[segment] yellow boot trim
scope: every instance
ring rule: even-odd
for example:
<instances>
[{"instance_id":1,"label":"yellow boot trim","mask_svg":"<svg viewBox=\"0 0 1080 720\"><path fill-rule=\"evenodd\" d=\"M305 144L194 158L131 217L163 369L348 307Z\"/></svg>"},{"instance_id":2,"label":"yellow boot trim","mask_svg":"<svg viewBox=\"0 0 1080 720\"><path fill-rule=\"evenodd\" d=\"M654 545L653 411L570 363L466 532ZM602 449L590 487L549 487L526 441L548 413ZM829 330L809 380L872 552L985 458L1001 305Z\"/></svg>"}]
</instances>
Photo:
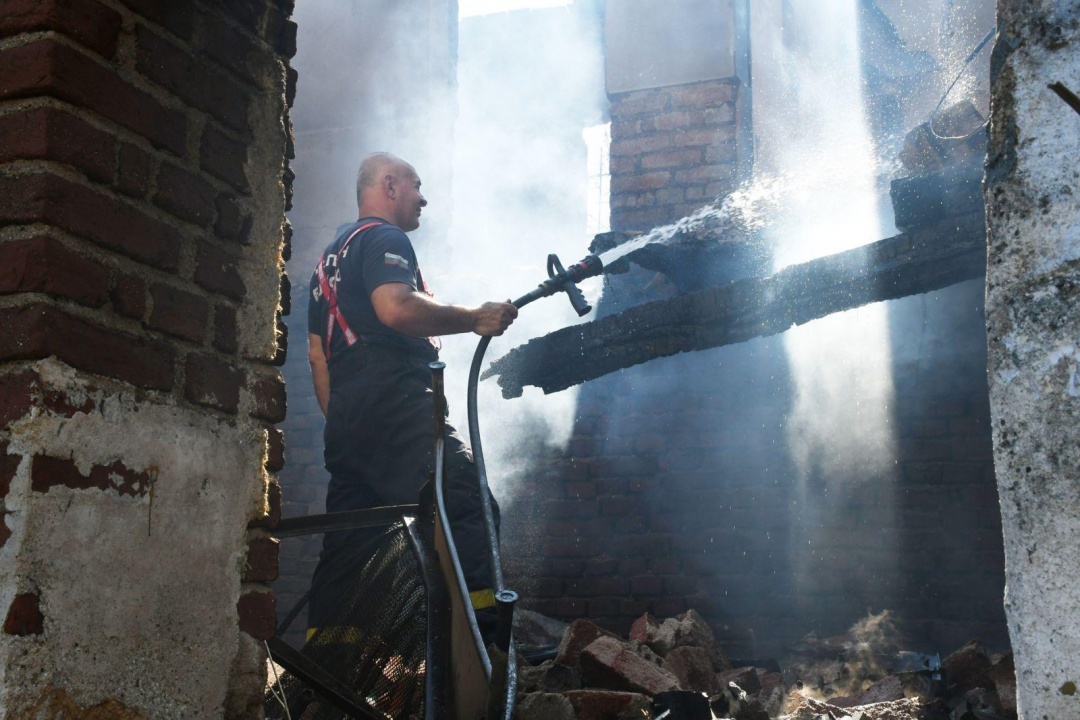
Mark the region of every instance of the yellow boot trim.
<instances>
[{"instance_id":1,"label":"yellow boot trim","mask_svg":"<svg viewBox=\"0 0 1080 720\"><path fill-rule=\"evenodd\" d=\"M472 607L475 611L495 606L495 599L493 590L489 588L480 590L473 591L469 594Z\"/></svg>"}]
</instances>

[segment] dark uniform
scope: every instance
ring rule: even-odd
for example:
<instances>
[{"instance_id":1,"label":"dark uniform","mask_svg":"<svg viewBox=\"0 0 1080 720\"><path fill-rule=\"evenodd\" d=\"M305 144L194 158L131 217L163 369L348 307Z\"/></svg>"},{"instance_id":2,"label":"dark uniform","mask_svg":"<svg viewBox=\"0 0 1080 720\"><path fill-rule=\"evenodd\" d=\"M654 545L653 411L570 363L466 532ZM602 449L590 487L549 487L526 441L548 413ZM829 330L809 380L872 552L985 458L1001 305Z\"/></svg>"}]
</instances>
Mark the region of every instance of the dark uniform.
<instances>
[{"instance_id":1,"label":"dark uniform","mask_svg":"<svg viewBox=\"0 0 1080 720\"><path fill-rule=\"evenodd\" d=\"M417 502L418 492L434 468L433 395L428 364L439 356L431 341L402 334L380 323L370 300L371 291L383 283L398 282L427 293L410 240L398 227L377 218L362 218L344 230L327 249L321 260L323 278L318 270L312 275L308 331L321 337L328 360L330 391L325 430L325 465L331 476L326 503L328 513ZM477 609L490 605L491 572L476 471L471 452L454 429L447 424L444 499L465 577ZM361 529L327 534L313 579L309 615L309 628L321 627L351 583L356 552L381 529ZM498 505L491 499L498 522ZM331 308L336 295L337 312Z\"/></svg>"}]
</instances>

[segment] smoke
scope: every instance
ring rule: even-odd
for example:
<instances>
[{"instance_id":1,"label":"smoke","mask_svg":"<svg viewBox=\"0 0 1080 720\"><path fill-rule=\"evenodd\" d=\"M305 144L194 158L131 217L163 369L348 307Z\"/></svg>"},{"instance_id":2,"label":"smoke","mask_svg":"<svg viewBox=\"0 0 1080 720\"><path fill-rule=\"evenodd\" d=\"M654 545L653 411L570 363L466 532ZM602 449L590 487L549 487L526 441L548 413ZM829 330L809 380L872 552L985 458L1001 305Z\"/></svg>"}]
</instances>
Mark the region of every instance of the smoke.
<instances>
[{"instance_id":1,"label":"smoke","mask_svg":"<svg viewBox=\"0 0 1080 720\"><path fill-rule=\"evenodd\" d=\"M582 130L605 120L598 5L589 1L487 3L478 1L461 3L461 20L449 14L455 3L404 3L393 0L324 0L298 4L295 15L301 33L294 65L300 74L293 116L296 142L293 258L288 268L296 286L305 286L315 260L340 225L355 218L355 172L365 154L383 149L403 156L416 166L429 204L420 229L410 235L427 281L439 301L467 306L519 297L546 278L546 256L557 252L566 265L585 256L591 239L586 226L587 152ZM576 391L545 397L536 392L512 403L502 399L495 382L481 383L479 415L490 481L505 506L513 479L521 475L531 459L566 441L573 426ZM507 334L491 343L488 360L525 341L578 320L564 297L558 295L527 307ZM466 435L466 382L477 336L469 334L442 338L451 421ZM298 424L315 410L307 379L298 371L290 387L290 418ZM288 320L295 339L305 337L305 294ZM583 289L595 299L601 285L595 281ZM482 13L530 6L540 7L486 15Z\"/></svg>"},{"instance_id":2,"label":"smoke","mask_svg":"<svg viewBox=\"0 0 1080 720\"><path fill-rule=\"evenodd\" d=\"M582 130L601 121L604 102L598 17L589 3L578 2L560 7L463 18L459 27L457 117L454 138L452 220L449 231L450 258L446 266L428 272L440 297L451 302L470 304L516 298L546 279L546 255L556 252L567 266L587 254L587 150ZM512 402L503 399L495 382L480 383L479 416L490 482L504 506L513 501L512 485L537 457L568 441L573 425L577 391L545 396L535 390ZM486 360L497 358L511 347L579 320L564 296L559 295L527 305L504 337L493 340ZM465 427L465 384L477 338L473 335L443 338L452 421ZM593 282L586 293L595 295L599 282ZM438 213L439 199L435 199L431 208Z\"/></svg>"}]
</instances>

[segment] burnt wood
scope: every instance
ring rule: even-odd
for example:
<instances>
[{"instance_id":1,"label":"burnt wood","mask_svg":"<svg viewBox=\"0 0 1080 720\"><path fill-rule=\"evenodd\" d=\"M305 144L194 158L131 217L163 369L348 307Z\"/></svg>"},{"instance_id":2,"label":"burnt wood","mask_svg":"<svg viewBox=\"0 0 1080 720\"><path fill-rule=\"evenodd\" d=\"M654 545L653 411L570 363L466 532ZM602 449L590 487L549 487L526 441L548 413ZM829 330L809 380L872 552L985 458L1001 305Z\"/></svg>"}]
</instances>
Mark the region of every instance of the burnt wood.
<instances>
[{"instance_id":1,"label":"burnt wood","mask_svg":"<svg viewBox=\"0 0 1080 720\"><path fill-rule=\"evenodd\" d=\"M871 303L924 293L986 275L986 242L984 214L980 211L955 216L855 249L788 267L768 277L748 278L699 290L674 298L644 304L592 322L568 327L532 340L493 362L482 378L497 376L505 398L521 396L523 385L537 386L549 394L655 358L743 342L757 337L773 335L818 318Z\"/></svg>"}]
</instances>

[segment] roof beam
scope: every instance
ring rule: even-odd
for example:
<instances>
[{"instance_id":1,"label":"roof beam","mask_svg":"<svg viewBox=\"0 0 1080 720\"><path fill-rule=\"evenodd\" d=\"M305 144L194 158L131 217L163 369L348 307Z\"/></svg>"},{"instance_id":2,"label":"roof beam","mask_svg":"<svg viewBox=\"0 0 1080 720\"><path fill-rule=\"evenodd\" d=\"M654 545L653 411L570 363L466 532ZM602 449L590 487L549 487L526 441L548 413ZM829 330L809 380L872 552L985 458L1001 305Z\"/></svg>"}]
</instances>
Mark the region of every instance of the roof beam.
<instances>
[{"instance_id":1,"label":"roof beam","mask_svg":"<svg viewBox=\"0 0 1080 720\"><path fill-rule=\"evenodd\" d=\"M986 261L985 221L983 212L971 212L934 223L855 249L788 267L769 277L749 278L711 287L669 299L648 303L594 321L569 327L532 340L494 361L482 378L497 376L505 398L520 396L525 385L537 386L549 394L619 370L666 356L744 342L757 337L772 335L821 317L876 302L924 293L985 275Z\"/></svg>"}]
</instances>

